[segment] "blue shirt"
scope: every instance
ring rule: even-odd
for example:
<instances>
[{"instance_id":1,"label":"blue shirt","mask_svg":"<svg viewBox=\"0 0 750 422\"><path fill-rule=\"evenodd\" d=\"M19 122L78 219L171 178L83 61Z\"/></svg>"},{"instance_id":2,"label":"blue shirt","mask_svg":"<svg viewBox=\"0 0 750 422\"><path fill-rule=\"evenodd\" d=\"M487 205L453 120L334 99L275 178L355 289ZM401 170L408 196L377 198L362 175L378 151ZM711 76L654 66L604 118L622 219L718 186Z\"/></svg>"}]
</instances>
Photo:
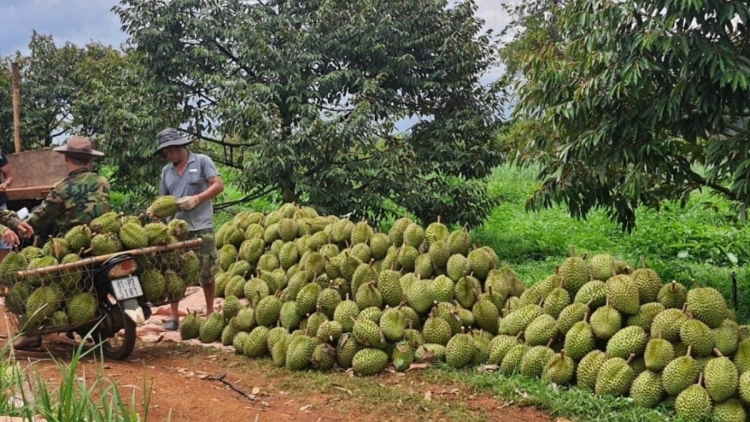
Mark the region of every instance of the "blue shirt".
<instances>
[{"instance_id":1,"label":"blue shirt","mask_svg":"<svg viewBox=\"0 0 750 422\"><path fill-rule=\"evenodd\" d=\"M211 158L203 154L189 152L187 164L182 175L178 174L174 164L168 164L162 169L160 188L160 195L171 195L179 199L183 197L197 195L207 190L211 178L220 175ZM195 231L213 228L213 205L211 200L202 202L190 211L179 210L175 217L186 221L190 231Z\"/></svg>"}]
</instances>

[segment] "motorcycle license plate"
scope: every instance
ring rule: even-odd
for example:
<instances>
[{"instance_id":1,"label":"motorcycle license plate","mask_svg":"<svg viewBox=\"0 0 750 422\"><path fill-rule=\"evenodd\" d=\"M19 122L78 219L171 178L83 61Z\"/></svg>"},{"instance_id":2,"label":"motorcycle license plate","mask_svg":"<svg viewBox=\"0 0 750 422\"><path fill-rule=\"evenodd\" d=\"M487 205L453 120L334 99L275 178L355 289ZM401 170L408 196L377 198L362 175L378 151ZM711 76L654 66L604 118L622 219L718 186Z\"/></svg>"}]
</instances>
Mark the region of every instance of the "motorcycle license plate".
<instances>
[{"instance_id":1,"label":"motorcycle license plate","mask_svg":"<svg viewBox=\"0 0 750 422\"><path fill-rule=\"evenodd\" d=\"M138 276L132 275L127 277L112 280L112 288L115 296L118 301L142 296L143 293Z\"/></svg>"}]
</instances>

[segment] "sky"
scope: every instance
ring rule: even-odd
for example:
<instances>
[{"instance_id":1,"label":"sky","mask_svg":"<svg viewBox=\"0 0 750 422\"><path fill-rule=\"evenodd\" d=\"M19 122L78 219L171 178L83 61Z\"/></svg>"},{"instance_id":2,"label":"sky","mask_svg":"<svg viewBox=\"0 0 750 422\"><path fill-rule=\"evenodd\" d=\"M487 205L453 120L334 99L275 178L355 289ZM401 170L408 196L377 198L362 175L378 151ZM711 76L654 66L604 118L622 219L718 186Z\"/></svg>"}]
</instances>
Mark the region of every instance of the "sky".
<instances>
[{"instance_id":1,"label":"sky","mask_svg":"<svg viewBox=\"0 0 750 422\"><path fill-rule=\"evenodd\" d=\"M112 7L118 4L120 0L0 0L0 16L4 16L3 22L0 26L0 55L7 56L18 51L28 53L28 43L34 30L41 34L52 35L58 46L67 42L83 45L91 41L97 41L107 45L118 46L127 40L127 36L120 29L121 24L117 16L111 11ZM485 21L485 28L493 29L495 33L499 32L510 19L501 9L499 0L475 0L478 8L477 15ZM502 70L498 68L484 76L481 81L487 83L498 79Z\"/></svg>"}]
</instances>

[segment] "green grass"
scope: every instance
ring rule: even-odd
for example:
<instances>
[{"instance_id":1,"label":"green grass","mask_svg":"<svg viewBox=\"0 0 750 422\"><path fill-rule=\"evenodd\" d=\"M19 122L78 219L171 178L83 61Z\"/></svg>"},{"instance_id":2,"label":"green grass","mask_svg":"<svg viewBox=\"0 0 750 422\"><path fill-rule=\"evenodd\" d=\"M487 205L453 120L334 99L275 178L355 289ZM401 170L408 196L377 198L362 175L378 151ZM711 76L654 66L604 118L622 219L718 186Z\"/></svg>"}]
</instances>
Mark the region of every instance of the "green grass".
<instances>
[{"instance_id":1,"label":"green grass","mask_svg":"<svg viewBox=\"0 0 750 422\"><path fill-rule=\"evenodd\" d=\"M526 284L532 284L550 273L569 255L570 247L574 246L578 254L610 253L628 261L633 266L640 265L641 258L645 258L648 265L658 271L665 281L675 280L688 284L693 277L701 285L712 286L720 290L731 304L731 272L737 272L739 315L746 321L750 315L750 298L741 294L750 288L750 273L746 265L750 260L750 225L734 221L729 202L705 193L694 193L684 210L676 203L667 203L660 211L641 209L637 211L637 229L631 234L625 233L601 211L593 211L585 221L571 218L563 205L531 214L525 211L525 200L535 187L534 170L505 166L496 169L489 181L489 191L502 201L483 226L473 231L474 238L491 247L518 272ZM729 259L732 255L737 257L737 266Z\"/></svg>"},{"instance_id":2,"label":"green grass","mask_svg":"<svg viewBox=\"0 0 750 422\"><path fill-rule=\"evenodd\" d=\"M87 376L86 371L81 371L81 359L88 356L96 358L96 353L101 348L91 348L84 351L84 341L76 348L69 363L53 358L59 373L59 384L52 386L49 379L45 379L35 366L30 365L24 369L14 358L11 339L0 350L0 415L35 420L37 414L49 422L88 421L93 422L136 422L148 420L150 391L144 384L144 391L149 391L144 397L142 403L143 415L137 411L135 394L128 398L121 395L118 386L97 371L91 376Z\"/></svg>"}]
</instances>

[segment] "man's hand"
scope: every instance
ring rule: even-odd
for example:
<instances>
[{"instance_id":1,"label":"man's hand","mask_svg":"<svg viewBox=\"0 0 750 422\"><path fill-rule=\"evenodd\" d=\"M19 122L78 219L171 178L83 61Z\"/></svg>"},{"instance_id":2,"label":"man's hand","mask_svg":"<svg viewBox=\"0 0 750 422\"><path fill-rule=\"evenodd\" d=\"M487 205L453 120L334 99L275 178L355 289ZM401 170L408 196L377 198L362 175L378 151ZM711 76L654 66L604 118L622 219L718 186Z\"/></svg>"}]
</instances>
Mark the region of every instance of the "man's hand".
<instances>
[{"instance_id":1,"label":"man's hand","mask_svg":"<svg viewBox=\"0 0 750 422\"><path fill-rule=\"evenodd\" d=\"M153 213L152 207L150 206L149 206L146 211L147 216L151 219L153 220L157 219L156 218Z\"/></svg>"},{"instance_id":2,"label":"man's hand","mask_svg":"<svg viewBox=\"0 0 750 422\"><path fill-rule=\"evenodd\" d=\"M0 237L5 244L10 246L14 246L19 245L20 241L18 237L14 231L9 228L6 227L0 236Z\"/></svg>"},{"instance_id":3,"label":"man's hand","mask_svg":"<svg viewBox=\"0 0 750 422\"><path fill-rule=\"evenodd\" d=\"M8 187L8 183L6 182L2 183L0 183L0 192L4 192L6 191Z\"/></svg>"},{"instance_id":4,"label":"man's hand","mask_svg":"<svg viewBox=\"0 0 750 422\"><path fill-rule=\"evenodd\" d=\"M181 198L177 201L177 205L184 210L190 210L196 207L200 202L200 198L196 195L192 195L194 196L189 196Z\"/></svg>"},{"instance_id":5,"label":"man's hand","mask_svg":"<svg viewBox=\"0 0 750 422\"><path fill-rule=\"evenodd\" d=\"M17 225L17 230L20 235L25 238L30 238L34 233L33 227L26 222L22 222Z\"/></svg>"}]
</instances>

